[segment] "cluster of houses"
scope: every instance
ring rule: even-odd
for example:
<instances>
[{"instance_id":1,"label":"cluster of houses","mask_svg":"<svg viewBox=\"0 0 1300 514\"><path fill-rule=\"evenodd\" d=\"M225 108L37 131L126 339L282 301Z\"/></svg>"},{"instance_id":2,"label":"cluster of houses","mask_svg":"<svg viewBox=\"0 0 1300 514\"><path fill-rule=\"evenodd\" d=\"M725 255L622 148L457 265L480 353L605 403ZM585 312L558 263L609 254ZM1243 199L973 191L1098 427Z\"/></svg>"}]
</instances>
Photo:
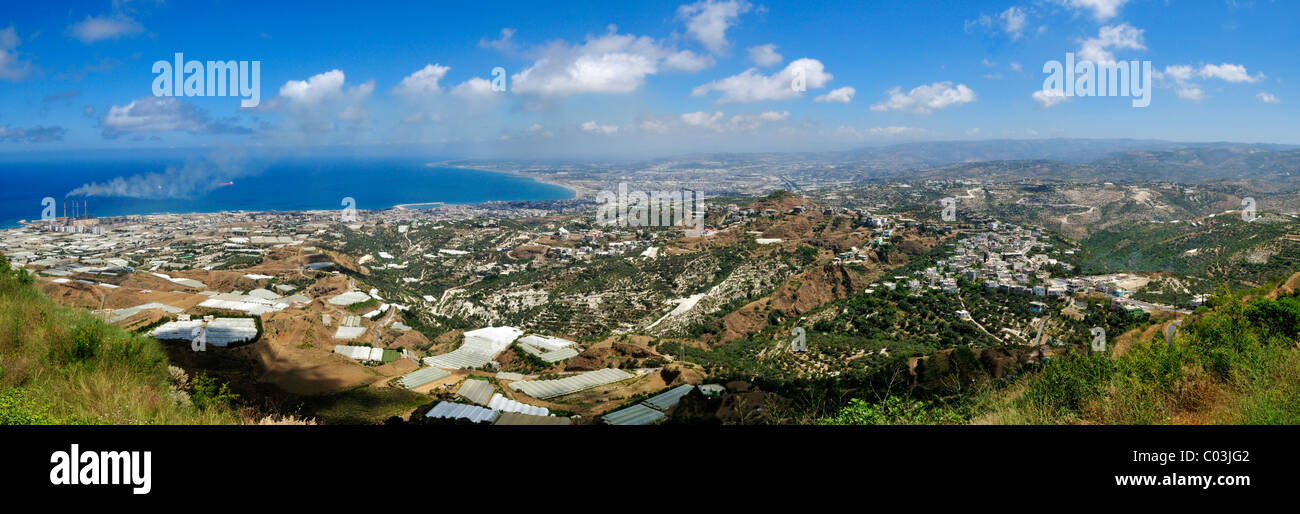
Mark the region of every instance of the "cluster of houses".
<instances>
[{"instance_id":1,"label":"cluster of houses","mask_svg":"<svg viewBox=\"0 0 1300 514\"><path fill-rule=\"evenodd\" d=\"M957 241L952 255L924 270L914 272L915 276L896 275L890 280L881 281L878 286L893 290L902 286L915 293L928 291L954 293L958 291L958 278L981 284L986 289L1040 297L1061 297L1080 291L1098 291L1119 296L1129 293L1118 285L1118 278L1111 275L1070 278L1053 278L1049 269L1055 267L1069 271L1073 266L1048 256L1054 246L1040 230L990 222L983 231ZM878 228L890 227L890 219L881 217L869 222ZM874 286L867 291L874 292Z\"/></svg>"},{"instance_id":2,"label":"cluster of houses","mask_svg":"<svg viewBox=\"0 0 1300 514\"><path fill-rule=\"evenodd\" d=\"M986 225L987 230L957 241L954 254L923 272L925 278L938 283L945 292L956 292L956 278L960 276L968 281L982 283L985 288L1028 295L1061 297L1085 287L1084 281L1077 279L1069 280L1051 277L1048 267L1059 267L1066 270L1073 269L1070 264L1058 261L1047 254L1054 246L1040 230L999 223L993 220Z\"/></svg>"},{"instance_id":3,"label":"cluster of houses","mask_svg":"<svg viewBox=\"0 0 1300 514\"><path fill-rule=\"evenodd\" d=\"M589 260L595 257L624 256L657 258L658 252L655 241L659 235L654 233L639 233L627 231L594 229L580 231L576 234L562 227L551 235L563 241L581 241L585 244L578 246L553 246L547 249L548 256L560 259ZM627 239L643 235L644 239Z\"/></svg>"}]
</instances>

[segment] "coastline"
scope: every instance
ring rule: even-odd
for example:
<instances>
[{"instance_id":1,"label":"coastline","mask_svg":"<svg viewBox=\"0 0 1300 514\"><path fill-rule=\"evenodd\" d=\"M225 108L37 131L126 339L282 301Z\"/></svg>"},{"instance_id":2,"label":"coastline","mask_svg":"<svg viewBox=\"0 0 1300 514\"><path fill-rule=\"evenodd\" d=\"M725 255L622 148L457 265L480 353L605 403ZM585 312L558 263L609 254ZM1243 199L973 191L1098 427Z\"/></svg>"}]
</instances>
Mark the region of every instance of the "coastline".
<instances>
[{"instance_id":1,"label":"coastline","mask_svg":"<svg viewBox=\"0 0 1300 514\"><path fill-rule=\"evenodd\" d=\"M579 185L555 180L550 178L540 177L525 172L514 170L498 170L477 168L433 162L425 163L425 167L436 167L483 172L498 173L526 178L539 183L546 184L570 190L574 194L568 199L573 200L581 199L585 194L592 193L585 188Z\"/></svg>"},{"instance_id":2,"label":"coastline","mask_svg":"<svg viewBox=\"0 0 1300 514\"><path fill-rule=\"evenodd\" d=\"M311 208L293 209L253 209L247 208L225 209L209 209L195 204L192 209L178 210L173 209L155 210L146 207L130 212L96 216L100 218L112 218L143 216L206 215L229 213L270 213L328 211L332 209ZM582 187L557 181L544 179L525 173L515 171L472 168L463 166L451 166L434 163L423 163L424 167L439 167L481 173L491 173L517 176L534 182L562 188L569 191L569 195L557 195L565 198L551 198L558 200L581 199L585 193ZM466 202L442 200L443 201L421 201L396 203L385 207L378 207L370 210L408 210L455 205L474 205L507 200L487 200ZM20 228L40 223L38 220L16 216L11 219L0 220L0 230Z\"/></svg>"},{"instance_id":3,"label":"coastline","mask_svg":"<svg viewBox=\"0 0 1300 514\"><path fill-rule=\"evenodd\" d=\"M425 202L409 203L397 204L391 207L391 209L402 210L406 210L417 209L423 206L439 206L446 205L446 202L437 201L435 202Z\"/></svg>"}]
</instances>

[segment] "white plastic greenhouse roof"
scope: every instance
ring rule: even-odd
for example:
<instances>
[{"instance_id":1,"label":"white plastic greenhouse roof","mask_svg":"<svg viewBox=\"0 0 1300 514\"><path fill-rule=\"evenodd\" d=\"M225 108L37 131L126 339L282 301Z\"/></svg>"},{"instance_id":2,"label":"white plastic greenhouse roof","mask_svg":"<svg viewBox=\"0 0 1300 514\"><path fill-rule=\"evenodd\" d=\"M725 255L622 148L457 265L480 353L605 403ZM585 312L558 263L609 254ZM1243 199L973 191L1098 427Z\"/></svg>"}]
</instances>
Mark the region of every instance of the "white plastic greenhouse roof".
<instances>
[{"instance_id":1,"label":"white plastic greenhouse roof","mask_svg":"<svg viewBox=\"0 0 1300 514\"><path fill-rule=\"evenodd\" d=\"M523 333L521 330L511 327L488 327L464 333L464 342L461 347L448 353L424 358L422 362L428 365L448 369L465 369L482 367L486 365Z\"/></svg>"},{"instance_id":2,"label":"white plastic greenhouse roof","mask_svg":"<svg viewBox=\"0 0 1300 514\"><path fill-rule=\"evenodd\" d=\"M364 346L344 345L336 345L333 352L358 360L363 360L382 361L383 353L383 349Z\"/></svg>"},{"instance_id":3,"label":"white plastic greenhouse roof","mask_svg":"<svg viewBox=\"0 0 1300 514\"><path fill-rule=\"evenodd\" d=\"M520 343L530 345L546 351L552 351L557 350L575 345L576 343L572 341L556 337L533 334L524 337L519 340Z\"/></svg>"},{"instance_id":4,"label":"white plastic greenhouse roof","mask_svg":"<svg viewBox=\"0 0 1300 514\"><path fill-rule=\"evenodd\" d=\"M230 344L248 341L255 339L257 335L257 328L254 320L250 318L217 318L205 324L202 320L180 321L167 322L157 327L150 332L151 336L161 340L176 340L193 341L199 334L203 334L205 343L213 346L224 347Z\"/></svg>"},{"instance_id":5,"label":"white plastic greenhouse roof","mask_svg":"<svg viewBox=\"0 0 1300 514\"><path fill-rule=\"evenodd\" d=\"M540 399L545 399L570 394L598 386L632 378L635 376L619 369L607 368L588 372L577 375L555 380L519 381L510 383L508 387Z\"/></svg>"},{"instance_id":6,"label":"white plastic greenhouse roof","mask_svg":"<svg viewBox=\"0 0 1300 514\"><path fill-rule=\"evenodd\" d=\"M351 340L360 337L368 330L364 327L339 326L336 331L334 338L344 340Z\"/></svg>"},{"instance_id":7,"label":"white plastic greenhouse roof","mask_svg":"<svg viewBox=\"0 0 1300 514\"><path fill-rule=\"evenodd\" d=\"M189 321L174 321L165 323L153 329L150 333L151 336L161 340L180 340L191 341L194 336L194 329L202 327L203 323L202 320L193 320Z\"/></svg>"},{"instance_id":8,"label":"white plastic greenhouse roof","mask_svg":"<svg viewBox=\"0 0 1300 514\"><path fill-rule=\"evenodd\" d=\"M487 405L491 400L494 389L491 383L485 380L467 379L462 384L457 393L459 395L479 405Z\"/></svg>"},{"instance_id":9,"label":"white plastic greenhouse roof","mask_svg":"<svg viewBox=\"0 0 1300 514\"><path fill-rule=\"evenodd\" d=\"M252 318L216 318L206 324L204 332L206 344L222 347L235 343L253 340L257 335L257 326Z\"/></svg>"},{"instance_id":10,"label":"white plastic greenhouse roof","mask_svg":"<svg viewBox=\"0 0 1300 514\"><path fill-rule=\"evenodd\" d=\"M443 401L426 413L426 417L446 419L466 419L476 422L492 422L499 416L499 412L489 409L476 406Z\"/></svg>"},{"instance_id":11,"label":"white plastic greenhouse roof","mask_svg":"<svg viewBox=\"0 0 1300 514\"><path fill-rule=\"evenodd\" d=\"M500 411L533 415L540 416L545 416L550 414L549 409L542 407L525 404L505 397L499 393L495 393L488 404L489 408Z\"/></svg>"},{"instance_id":12,"label":"white plastic greenhouse roof","mask_svg":"<svg viewBox=\"0 0 1300 514\"><path fill-rule=\"evenodd\" d=\"M676 405L680 399L690 392L696 386L688 384L685 384L655 396L643 402L646 405L661 411L664 411Z\"/></svg>"},{"instance_id":13,"label":"white plastic greenhouse roof","mask_svg":"<svg viewBox=\"0 0 1300 514\"><path fill-rule=\"evenodd\" d=\"M665 418L663 413L641 404L637 404L630 407L606 414L601 418L607 423L611 425L645 425L657 422Z\"/></svg>"},{"instance_id":14,"label":"white plastic greenhouse roof","mask_svg":"<svg viewBox=\"0 0 1300 514\"><path fill-rule=\"evenodd\" d=\"M370 296L363 292L357 291L349 291L333 297L328 300L330 304L345 306L366 301L370 299Z\"/></svg>"},{"instance_id":15,"label":"white plastic greenhouse roof","mask_svg":"<svg viewBox=\"0 0 1300 514\"><path fill-rule=\"evenodd\" d=\"M480 353L489 354L494 357L506 348L524 332L514 327L502 326L504 327L487 327L463 333L464 341L462 348L472 349Z\"/></svg>"},{"instance_id":16,"label":"white plastic greenhouse roof","mask_svg":"<svg viewBox=\"0 0 1300 514\"><path fill-rule=\"evenodd\" d=\"M574 348L561 348L551 351L545 351L529 344L522 343L521 339L521 344L517 346L527 353L537 357L547 363L552 363L576 357L579 353Z\"/></svg>"},{"instance_id":17,"label":"white plastic greenhouse roof","mask_svg":"<svg viewBox=\"0 0 1300 514\"><path fill-rule=\"evenodd\" d=\"M404 375L399 381L403 387L410 389L441 379L450 375L447 371L438 368L426 367Z\"/></svg>"},{"instance_id":18,"label":"white plastic greenhouse roof","mask_svg":"<svg viewBox=\"0 0 1300 514\"><path fill-rule=\"evenodd\" d=\"M485 366L492 360L492 356L477 353L460 348L449 353L435 356L426 357L422 360L423 364L440 368L449 369L462 369L479 368Z\"/></svg>"}]
</instances>

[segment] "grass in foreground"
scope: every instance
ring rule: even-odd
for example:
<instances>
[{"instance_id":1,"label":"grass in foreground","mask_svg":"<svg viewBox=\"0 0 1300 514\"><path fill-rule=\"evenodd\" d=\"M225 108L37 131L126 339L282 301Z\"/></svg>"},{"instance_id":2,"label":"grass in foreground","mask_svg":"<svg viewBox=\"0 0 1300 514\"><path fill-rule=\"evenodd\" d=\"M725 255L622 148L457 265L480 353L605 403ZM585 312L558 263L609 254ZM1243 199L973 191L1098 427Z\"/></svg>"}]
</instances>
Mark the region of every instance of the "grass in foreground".
<instances>
[{"instance_id":1,"label":"grass in foreground","mask_svg":"<svg viewBox=\"0 0 1300 514\"><path fill-rule=\"evenodd\" d=\"M169 372L168 361L159 342L147 336L128 332L101 321L88 312L56 305L33 287L33 279L23 270L14 268L0 255L0 424L224 424L241 422L217 389L211 390L196 377L199 388L175 368Z\"/></svg>"}]
</instances>

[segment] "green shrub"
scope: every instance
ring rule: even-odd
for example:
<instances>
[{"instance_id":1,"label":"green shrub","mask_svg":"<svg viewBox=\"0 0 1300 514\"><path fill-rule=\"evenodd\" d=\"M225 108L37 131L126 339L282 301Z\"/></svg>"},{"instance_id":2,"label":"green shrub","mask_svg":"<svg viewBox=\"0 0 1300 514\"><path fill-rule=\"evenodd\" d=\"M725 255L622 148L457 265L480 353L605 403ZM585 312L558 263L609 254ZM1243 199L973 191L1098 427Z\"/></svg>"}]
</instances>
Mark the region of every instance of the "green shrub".
<instances>
[{"instance_id":1,"label":"green shrub","mask_svg":"<svg viewBox=\"0 0 1300 514\"><path fill-rule=\"evenodd\" d=\"M5 388L0 390L0 425L38 425L57 424L56 420L49 413L49 406L38 401L30 396L27 391L21 388Z\"/></svg>"},{"instance_id":2,"label":"green shrub","mask_svg":"<svg viewBox=\"0 0 1300 514\"><path fill-rule=\"evenodd\" d=\"M221 382L214 378L202 373L195 377L192 384L191 401L198 408L205 410L212 406L227 406L238 398L237 394L229 392L228 384Z\"/></svg>"},{"instance_id":3,"label":"green shrub","mask_svg":"<svg viewBox=\"0 0 1300 514\"><path fill-rule=\"evenodd\" d=\"M1024 394L1020 399L1021 404L1034 410L1077 416L1084 401L1098 397L1102 394L1113 372L1113 364L1105 354L1072 354L1049 361L1035 379L1027 382Z\"/></svg>"},{"instance_id":4,"label":"green shrub","mask_svg":"<svg viewBox=\"0 0 1300 514\"><path fill-rule=\"evenodd\" d=\"M818 420L818 424L827 425L911 425L964 423L964 418L948 408L932 406L919 400L897 396L890 396L877 403L869 403L859 399L854 399L835 416Z\"/></svg>"}]
</instances>

